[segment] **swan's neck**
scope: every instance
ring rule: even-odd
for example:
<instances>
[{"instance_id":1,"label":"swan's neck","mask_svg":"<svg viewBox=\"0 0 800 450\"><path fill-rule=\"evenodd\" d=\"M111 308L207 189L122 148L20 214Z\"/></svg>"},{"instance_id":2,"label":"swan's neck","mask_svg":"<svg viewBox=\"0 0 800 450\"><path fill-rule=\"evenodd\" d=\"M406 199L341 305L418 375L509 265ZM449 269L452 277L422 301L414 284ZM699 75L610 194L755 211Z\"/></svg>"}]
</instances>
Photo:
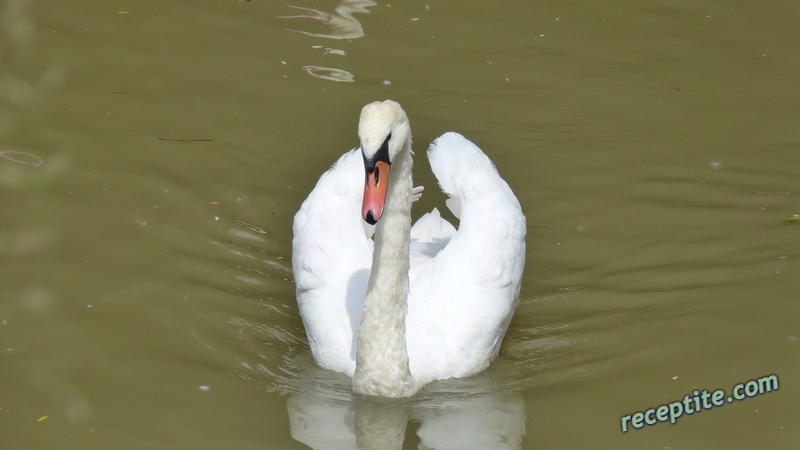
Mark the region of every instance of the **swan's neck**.
<instances>
[{"instance_id":1,"label":"swan's neck","mask_svg":"<svg viewBox=\"0 0 800 450\"><path fill-rule=\"evenodd\" d=\"M408 141L403 150L392 164L383 214L375 229L373 262L358 335L355 372L353 378L353 390L358 394L386 397L405 397L413 395L418 389L410 372L406 341L406 315L409 280L409 248L411 220L412 187L412 155Z\"/></svg>"}]
</instances>

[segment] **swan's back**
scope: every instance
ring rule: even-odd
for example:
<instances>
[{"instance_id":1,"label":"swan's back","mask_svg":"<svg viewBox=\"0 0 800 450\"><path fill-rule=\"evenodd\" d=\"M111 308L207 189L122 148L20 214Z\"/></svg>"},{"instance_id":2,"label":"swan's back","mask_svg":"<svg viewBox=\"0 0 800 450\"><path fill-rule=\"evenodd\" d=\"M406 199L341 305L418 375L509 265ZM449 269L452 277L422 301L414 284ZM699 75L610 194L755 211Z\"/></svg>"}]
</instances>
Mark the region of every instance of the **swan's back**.
<instances>
[{"instance_id":1,"label":"swan's back","mask_svg":"<svg viewBox=\"0 0 800 450\"><path fill-rule=\"evenodd\" d=\"M476 145L457 133L446 133L433 143L428 152L432 169L442 189L450 198L447 205L460 220L458 232L448 232L448 223L441 218L443 232L436 236L448 240L442 251L411 279L407 327L407 338L412 374L422 382L445 378L466 376L485 369L497 354L518 300L525 257L525 219L517 199L489 159ZM430 224L425 228L437 228Z\"/></svg>"}]
</instances>

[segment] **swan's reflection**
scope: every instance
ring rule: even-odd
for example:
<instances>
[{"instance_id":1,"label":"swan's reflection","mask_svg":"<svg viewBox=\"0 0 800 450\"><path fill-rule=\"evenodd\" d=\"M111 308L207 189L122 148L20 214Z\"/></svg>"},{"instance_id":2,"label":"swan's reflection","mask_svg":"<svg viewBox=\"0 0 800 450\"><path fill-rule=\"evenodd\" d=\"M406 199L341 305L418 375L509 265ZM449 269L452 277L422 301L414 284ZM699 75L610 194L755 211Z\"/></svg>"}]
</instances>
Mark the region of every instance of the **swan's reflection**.
<instances>
[{"instance_id":1,"label":"swan's reflection","mask_svg":"<svg viewBox=\"0 0 800 450\"><path fill-rule=\"evenodd\" d=\"M314 449L401 449L406 438L407 423L411 421L419 424L416 433L420 449L520 449L524 426L525 412L523 399L514 391L500 388L498 382L492 379L491 370L467 379L438 381L428 386L415 398L403 401L371 401L353 396L350 391L350 380L346 376L316 367L310 359L305 362L302 378L296 388L302 391L292 395L287 402L292 438Z\"/></svg>"}]
</instances>

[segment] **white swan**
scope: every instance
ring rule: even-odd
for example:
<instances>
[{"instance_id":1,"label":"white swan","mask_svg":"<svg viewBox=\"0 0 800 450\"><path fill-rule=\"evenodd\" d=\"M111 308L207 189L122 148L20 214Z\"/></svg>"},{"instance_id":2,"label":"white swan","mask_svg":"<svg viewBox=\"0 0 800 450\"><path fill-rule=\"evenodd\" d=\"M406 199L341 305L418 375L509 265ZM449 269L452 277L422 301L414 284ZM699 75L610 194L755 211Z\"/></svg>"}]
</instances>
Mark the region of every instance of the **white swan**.
<instances>
[{"instance_id":1,"label":"white swan","mask_svg":"<svg viewBox=\"0 0 800 450\"><path fill-rule=\"evenodd\" d=\"M446 204L461 222L458 231L434 209L411 226L411 205L414 198L410 125L406 114L397 102L388 100L369 104L362 109L358 130L361 146L343 155L320 179L295 216L292 261L298 304L313 355L318 365L352 376L352 388L357 394L395 398L412 396L425 384L434 380L467 376L485 369L497 354L518 301L525 256L525 218L515 195L497 172L492 162L479 148L459 134L448 132L434 141L427 154L442 190L450 197ZM372 231L363 221L376 224L373 241L369 236Z\"/></svg>"}]
</instances>

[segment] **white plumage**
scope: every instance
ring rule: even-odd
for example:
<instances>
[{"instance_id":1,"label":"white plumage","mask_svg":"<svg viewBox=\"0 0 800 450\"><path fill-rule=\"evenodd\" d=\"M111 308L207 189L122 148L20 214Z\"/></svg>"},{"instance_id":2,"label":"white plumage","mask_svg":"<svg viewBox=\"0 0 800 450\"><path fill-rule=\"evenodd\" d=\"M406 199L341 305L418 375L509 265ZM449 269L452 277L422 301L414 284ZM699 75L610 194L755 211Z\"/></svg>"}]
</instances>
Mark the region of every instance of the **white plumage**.
<instances>
[{"instance_id":1,"label":"white plumage","mask_svg":"<svg viewBox=\"0 0 800 450\"><path fill-rule=\"evenodd\" d=\"M366 105L358 127L362 146L343 155L321 178L294 218L293 262L299 308L314 358L320 366L352 376L356 393L389 397L411 396L429 381L470 375L485 369L497 354L517 303L525 258L525 219L517 199L487 156L476 146L458 133L448 132L434 141L427 154L442 190L450 197L446 205L460 221L458 231L435 210L422 216L409 231L412 195L410 133L407 117L398 104L389 100ZM365 174L372 176L367 161L376 161L388 146L390 173L381 183L389 182L382 219L379 212L373 243L370 226L365 226Z\"/></svg>"}]
</instances>

